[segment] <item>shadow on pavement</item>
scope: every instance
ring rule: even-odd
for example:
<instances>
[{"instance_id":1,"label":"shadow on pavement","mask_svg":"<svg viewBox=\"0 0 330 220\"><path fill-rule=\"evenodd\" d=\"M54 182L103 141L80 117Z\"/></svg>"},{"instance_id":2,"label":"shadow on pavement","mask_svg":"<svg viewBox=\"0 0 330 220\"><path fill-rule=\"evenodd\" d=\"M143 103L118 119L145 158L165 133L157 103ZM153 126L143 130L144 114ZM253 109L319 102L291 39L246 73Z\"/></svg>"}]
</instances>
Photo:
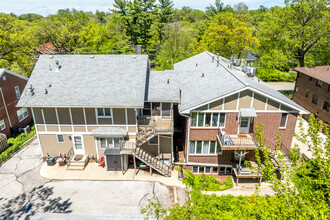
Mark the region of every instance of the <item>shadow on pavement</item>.
<instances>
[{"instance_id":1,"label":"shadow on pavement","mask_svg":"<svg viewBox=\"0 0 330 220\"><path fill-rule=\"evenodd\" d=\"M27 193L23 193L16 197L8 200L0 197L0 201L2 201L3 205L0 209L0 219L28 219L32 216L37 212L56 213L70 213L73 211L69 209L72 203L69 199L62 201L62 197L50 198L53 193L53 187L45 187L41 186L37 188L34 188L31 192Z\"/></svg>"}]
</instances>

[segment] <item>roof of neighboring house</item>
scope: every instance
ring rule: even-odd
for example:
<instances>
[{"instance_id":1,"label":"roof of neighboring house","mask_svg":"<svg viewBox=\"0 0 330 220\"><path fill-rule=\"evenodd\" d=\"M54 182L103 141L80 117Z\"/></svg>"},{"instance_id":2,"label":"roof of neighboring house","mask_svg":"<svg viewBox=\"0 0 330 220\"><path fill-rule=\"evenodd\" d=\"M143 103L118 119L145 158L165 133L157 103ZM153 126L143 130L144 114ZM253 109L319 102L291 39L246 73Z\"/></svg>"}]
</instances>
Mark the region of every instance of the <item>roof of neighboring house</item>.
<instances>
[{"instance_id":1,"label":"roof of neighboring house","mask_svg":"<svg viewBox=\"0 0 330 220\"><path fill-rule=\"evenodd\" d=\"M326 66L307 67L303 67L295 68L295 70L302 73L310 76L320 80L329 84L330 84L330 65L328 65Z\"/></svg>"},{"instance_id":2,"label":"roof of neighboring house","mask_svg":"<svg viewBox=\"0 0 330 220\"><path fill-rule=\"evenodd\" d=\"M0 79L5 72L20 78L26 80L30 79L24 76L14 72L7 69L0 68Z\"/></svg>"},{"instance_id":3,"label":"roof of neighboring house","mask_svg":"<svg viewBox=\"0 0 330 220\"><path fill-rule=\"evenodd\" d=\"M148 55L50 55L41 55L32 73L29 81L19 101L18 106L23 107L81 107L143 107L144 101L146 79L146 75L148 64ZM59 61L60 69L56 71L56 61ZM32 84L33 92L32 94L30 88Z\"/></svg>"},{"instance_id":4,"label":"roof of neighboring house","mask_svg":"<svg viewBox=\"0 0 330 220\"><path fill-rule=\"evenodd\" d=\"M68 50L60 44L59 43L60 48L56 49L58 50L58 52L54 50L55 47L50 43L45 43L41 45L40 44L38 48L35 48L37 51L44 55L56 54L57 53L65 52Z\"/></svg>"},{"instance_id":5,"label":"roof of neighboring house","mask_svg":"<svg viewBox=\"0 0 330 220\"><path fill-rule=\"evenodd\" d=\"M219 57L220 61L219 66L217 66L216 55L207 51L204 52L175 64L174 66L175 71L186 76L186 80L182 82L180 86L182 93L180 110L183 112L188 112L189 110L210 102L217 99L230 94L247 89L250 89L268 96L272 99L282 102L302 112L308 112L308 111L296 103L261 81L257 81L253 79L243 76L234 69L230 69L228 62L225 58ZM212 57L216 57L213 61Z\"/></svg>"}]
</instances>

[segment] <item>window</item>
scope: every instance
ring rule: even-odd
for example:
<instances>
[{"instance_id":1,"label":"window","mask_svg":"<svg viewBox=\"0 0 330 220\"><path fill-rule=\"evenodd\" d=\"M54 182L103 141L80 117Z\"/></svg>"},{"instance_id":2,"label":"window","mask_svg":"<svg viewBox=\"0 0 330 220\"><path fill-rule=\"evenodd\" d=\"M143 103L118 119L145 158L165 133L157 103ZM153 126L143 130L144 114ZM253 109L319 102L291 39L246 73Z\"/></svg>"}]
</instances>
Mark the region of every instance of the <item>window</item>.
<instances>
[{"instance_id":1,"label":"window","mask_svg":"<svg viewBox=\"0 0 330 220\"><path fill-rule=\"evenodd\" d=\"M189 149L190 154L194 154L195 152L195 146L196 142L194 141L190 141L190 151Z\"/></svg>"},{"instance_id":2,"label":"window","mask_svg":"<svg viewBox=\"0 0 330 220\"><path fill-rule=\"evenodd\" d=\"M111 117L111 112L110 108L98 108L97 110L98 116Z\"/></svg>"},{"instance_id":3,"label":"window","mask_svg":"<svg viewBox=\"0 0 330 220\"><path fill-rule=\"evenodd\" d=\"M299 71L297 74L298 79L299 78L301 78L301 73Z\"/></svg>"},{"instance_id":4,"label":"window","mask_svg":"<svg viewBox=\"0 0 330 220\"><path fill-rule=\"evenodd\" d=\"M106 140L107 142L107 146L106 144L107 148L113 148L113 139L111 138L107 138Z\"/></svg>"},{"instance_id":5,"label":"window","mask_svg":"<svg viewBox=\"0 0 330 220\"><path fill-rule=\"evenodd\" d=\"M222 151L221 146L219 142L216 142L217 147L216 151L218 154L222 154Z\"/></svg>"},{"instance_id":6,"label":"window","mask_svg":"<svg viewBox=\"0 0 330 220\"><path fill-rule=\"evenodd\" d=\"M196 154L201 154L202 152L202 141L197 141Z\"/></svg>"},{"instance_id":7,"label":"window","mask_svg":"<svg viewBox=\"0 0 330 220\"><path fill-rule=\"evenodd\" d=\"M212 172L214 174L218 174L218 167L213 167Z\"/></svg>"},{"instance_id":8,"label":"window","mask_svg":"<svg viewBox=\"0 0 330 220\"><path fill-rule=\"evenodd\" d=\"M197 123L197 114L198 113L194 112L193 111L191 121L191 125L192 127L196 127Z\"/></svg>"},{"instance_id":9,"label":"window","mask_svg":"<svg viewBox=\"0 0 330 220\"><path fill-rule=\"evenodd\" d=\"M149 145L158 145L158 136L156 136L152 138L149 140Z\"/></svg>"},{"instance_id":10,"label":"window","mask_svg":"<svg viewBox=\"0 0 330 220\"><path fill-rule=\"evenodd\" d=\"M23 121L23 120L29 116L28 111L28 109L26 108L22 108L18 110L17 109L17 114L19 122Z\"/></svg>"},{"instance_id":11,"label":"window","mask_svg":"<svg viewBox=\"0 0 330 220\"><path fill-rule=\"evenodd\" d=\"M299 87L296 86L295 89L295 94L296 92L297 94Z\"/></svg>"},{"instance_id":12,"label":"window","mask_svg":"<svg viewBox=\"0 0 330 220\"><path fill-rule=\"evenodd\" d=\"M3 120L1 120L0 123L0 130L2 131L6 129L5 121Z\"/></svg>"},{"instance_id":13,"label":"window","mask_svg":"<svg viewBox=\"0 0 330 220\"><path fill-rule=\"evenodd\" d=\"M309 91L307 89L306 92L305 97L307 98L309 95Z\"/></svg>"},{"instance_id":14,"label":"window","mask_svg":"<svg viewBox=\"0 0 330 220\"><path fill-rule=\"evenodd\" d=\"M318 100L317 96L313 95L312 99L312 103L317 104Z\"/></svg>"},{"instance_id":15,"label":"window","mask_svg":"<svg viewBox=\"0 0 330 220\"><path fill-rule=\"evenodd\" d=\"M64 143L64 135L57 135L57 139L58 143Z\"/></svg>"},{"instance_id":16,"label":"window","mask_svg":"<svg viewBox=\"0 0 330 220\"><path fill-rule=\"evenodd\" d=\"M206 167L205 166L204 173L209 174L211 174L211 167Z\"/></svg>"},{"instance_id":17,"label":"window","mask_svg":"<svg viewBox=\"0 0 330 220\"><path fill-rule=\"evenodd\" d=\"M106 138L100 138L100 147L101 149L105 149L106 147Z\"/></svg>"},{"instance_id":18,"label":"window","mask_svg":"<svg viewBox=\"0 0 330 220\"><path fill-rule=\"evenodd\" d=\"M114 148L120 148L120 142L119 138L114 138L113 140L114 144L113 142L114 145Z\"/></svg>"},{"instance_id":19,"label":"window","mask_svg":"<svg viewBox=\"0 0 330 220\"><path fill-rule=\"evenodd\" d=\"M193 173L198 173L198 171L199 167L193 166L192 169Z\"/></svg>"},{"instance_id":20,"label":"window","mask_svg":"<svg viewBox=\"0 0 330 220\"><path fill-rule=\"evenodd\" d=\"M326 101L324 101L323 108L324 110L329 111L330 106L328 102Z\"/></svg>"},{"instance_id":21,"label":"window","mask_svg":"<svg viewBox=\"0 0 330 220\"><path fill-rule=\"evenodd\" d=\"M218 127L218 114L214 113L213 112L212 123L212 127Z\"/></svg>"},{"instance_id":22,"label":"window","mask_svg":"<svg viewBox=\"0 0 330 220\"><path fill-rule=\"evenodd\" d=\"M215 141L190 141L189 152L191 154L216 154L218 149L217 142Z\"/></svg>"},{"instance_id":23,"label":"window","mask_svg":"<svg viewBox=\"0 0 330 220\"><path fill-rule=\"evenodd\" d=\"M15 89L14 87L17 99L20 99L20 95L22 95L20 93L19 86L15 86Z\"/></svg>"},{"instance_id":24,"label":"window","mask_svg":"<svg viewBox=\"0 0 330 220\"><path fill-rule=\"evenodd\" d=\"M312 81L314 79L311 77L310 76L309 81Z\"/></svg>"},{"instance_id":25,"label":"window","mask_svg":"<svg viewBox=\"0 0 330 220\"><path fill-rule=\"evenodd\" d=\"M211 125L211 115L213 114L209 113L206 113L205 116L205 126L203 127L210 127Z\"/></svg>"},{"instance_id":26,"label":"window","mask_svg":"<svg viewBox=\"0 0 330 220\"><path fill-rule=\"evenodd\" d=\"M204 121L204 114L202 113L198 113L198 127L203 127Z\"/></svg>"},{"instance_id":27,"label":"window","mask_svg":"<svg viewBox=\"0 0 330 220\"><path fill-rule=\"evenodd\" d=\"M225 113L221 113L220 116L220 123L219 127L225 127L225 120L226 114Z\"/></svg>"},{"instance_id":28,"label":"window","mask_svg":"<svg viewBox=\"0 0 330 220\"><path fill-rule=\"evenodd\" d=\"M316 86L321 87L322 87L322 81L318 80L317 79Z\"/></svg>"},{"instance_id":29,"label":"window","mask_svg":"<svg viewBox=\"0 0 330 220\"><path fill-rule=\"evenodd\" d=\"M112 148L120 148L120 139L118 138L100 138L100 147L101 149Z\"/></svg>"},{"instance_id":30,"label":"window","mask_svg":"<svg viewBox=\"0 0 330 220\"><path fill-rule=\"evenodd\" d=\"M287 113L282 113L280 124L281 129L282 128L285 128L286 126L287 119L288 115Z\"/></svg>"}]
</instances>

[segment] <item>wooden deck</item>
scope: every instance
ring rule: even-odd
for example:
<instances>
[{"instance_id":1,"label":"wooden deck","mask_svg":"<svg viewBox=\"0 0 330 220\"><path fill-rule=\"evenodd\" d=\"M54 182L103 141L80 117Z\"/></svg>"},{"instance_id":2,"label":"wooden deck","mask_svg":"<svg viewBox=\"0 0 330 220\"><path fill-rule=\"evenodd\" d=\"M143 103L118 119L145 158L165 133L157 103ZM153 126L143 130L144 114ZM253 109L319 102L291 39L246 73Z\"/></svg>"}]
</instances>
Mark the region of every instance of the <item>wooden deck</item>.
<instances>
[{"instance_id":1,"label":"wooden deck","mask_svg":"<svg viewBox=\"0 0 330 220\"><path fill-rule=\"evenodd\" d=\"M257 149L257 144L253 138L249 135L248 134L243 136L241 135L229 135L221 136L217 135L217 139L220 144L222 149L225 150L253 150Z\"/></svg>"}]
</instances>

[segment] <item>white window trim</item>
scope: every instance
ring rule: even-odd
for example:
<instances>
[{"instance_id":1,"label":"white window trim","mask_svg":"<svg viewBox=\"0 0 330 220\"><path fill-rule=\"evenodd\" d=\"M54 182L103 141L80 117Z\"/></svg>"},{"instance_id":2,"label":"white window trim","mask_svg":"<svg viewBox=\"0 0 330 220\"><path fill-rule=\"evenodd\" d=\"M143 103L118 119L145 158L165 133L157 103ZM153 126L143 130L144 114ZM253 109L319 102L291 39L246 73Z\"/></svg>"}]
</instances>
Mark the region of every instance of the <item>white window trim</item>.
<instances>
[{"instance_id":1,"label":"white window trim","mask_svg":"<svg viewBox=\"0 0 330 220\"><path fill-rule=\"evenodd\" d=\"M190 123L191 128L206 128L210 129L219 128L225 128L226 120L226 115L228 115L224 112L202 112L194 111L191 113L196 113L196 126L192 126ZM205 126L206 119L206 114L211 114L210 128ZM215 127L212 126L213 114L217 114L218 116L217 126ZM200 113L203 114L203 126L198 126L199 116ZM224 126L220 126L220 118L221 114L223 114L225 115Z\"/></svg>"},{"instance_id":2,"label":"white window trim","mask_svg":"<svg viewBox=\"0 0 330 220\"><path fill-rule=\"evenodd\" d=\"M210 172L206 172L206 167L204 167L204 174L212 174L212 169L213 168L209 167L210 168Z\"/></svg>"},{"instance_id":3,"label":"white window trim","mask_svg":"<svg viewBox=\"0 0 330 220\"><path fill-rule=\"evenodd\" d=\"M279 128L281 129L285 129L287 125L288 118L289 114L288 113L282 113L281 116L281 120L283 115L284 114L286 114L285 126L283 127L280 126ZM281 124L281 121L280 122Z\"/></svg>"},{"instance_id":4,"label":"white window trim","mask_svg":"<svg viewBox=\"0 0 330 220\"><path fill-rule=\"evenodd\" d=\"M21 95L19 87L20 86L16 86L14 87L17 99L20 99Z\"/></svg>"},{"instance_id":5,"label":"white window trim","mask_svg":"<svg viewBox=\"0 0 330 220\"><path fill-rule=\"evenodd\" d=\"M1 131L5 130L6 129L6 125L4 119L0 121L0 127ZM1 124L3 124L3 128L1 128Z\"/></svg>"},{"instance_id":6,"label":"white window trim","mask_svg":"<svg viewBox=\"0 0 330 220\"><path fill-rule=\"evenodd\" d=\"M113 118L113 113L112 108L96 108L96 114L97 118ZM111 115L110 116L106 116L105 114L105 110L103 109L110 109L110 113ZM98 115L98 109L102 109L103 111L103 116Z\"/></svg>"},{"instance_id":7,"label":"white window trim","mask_svg":"<svg viewBox=\"0 0 330 220\"><path fill-rule=\"evenodd\" d=\"M115 142L114 139L119 139L119 144L121 139L119 138L106 138L108 137L101 138L103 137L99 138L100 149L105 149L109 148L106 146L110 146L109 145L108 139L111 139L112 144L112 148L115 148L114 145L115 147L114 142ZM105 139L105 141L106 147L104 148L102 147L101 143L101 139Z\"/></svg>"},{"instance_id":8,"label":"white window trim","mask_svg":"<svg viewBox=\"0 0 330 220\"><path fill-rule=\"evenodd\" d=\"M211 156L218 155L217 148L217 141L213 141L215 142L215 153L212 153L210 152L211 144L212 141L201 141L202 143L202 151L200 152L204 152L203 151L204 142L209 142L208 152L210 153L206 154L202 154L204 153L198 154L197 151L197 141L189 141L189 151L188 151L190 155L196 155L201 156L199 155L204 156L204 155ZM193 142L195 143L194 147L195 145L195 149L194 153L191 153L190 150L190 145L191 147L190 143ZM219 153L221 153L220 151Z\"/></svg>"},{"instance_id":9,"label":"white window trim","mask_svg":"<svg viewBox=\"0 0 330 220\"><path fill-rule=\"evenodd\" d=\"M65 142L64 135L62 134L58 134L56 135L57 139L57 143L62 144L66 143ZM63 142L59 142L59 140L58 136L63 136Z\"/></svg>"},{"instance_id":10,"label":"white window trim","mask_svg":"<svg viewBox=\"0 0 330 220\"><path fill-rule=\"evenodd\" d=\"M29 113L27 108L23 107L24 108L20 108L20 109L16 111L19 122L21 122L27 118L29 117ZM25 118L24 115L24 113L22 112L22 116L23 116L21 120L20 121L18 112L21 111L22 111L25 109L27 114Z\"/></svg>"}]
</instances>

